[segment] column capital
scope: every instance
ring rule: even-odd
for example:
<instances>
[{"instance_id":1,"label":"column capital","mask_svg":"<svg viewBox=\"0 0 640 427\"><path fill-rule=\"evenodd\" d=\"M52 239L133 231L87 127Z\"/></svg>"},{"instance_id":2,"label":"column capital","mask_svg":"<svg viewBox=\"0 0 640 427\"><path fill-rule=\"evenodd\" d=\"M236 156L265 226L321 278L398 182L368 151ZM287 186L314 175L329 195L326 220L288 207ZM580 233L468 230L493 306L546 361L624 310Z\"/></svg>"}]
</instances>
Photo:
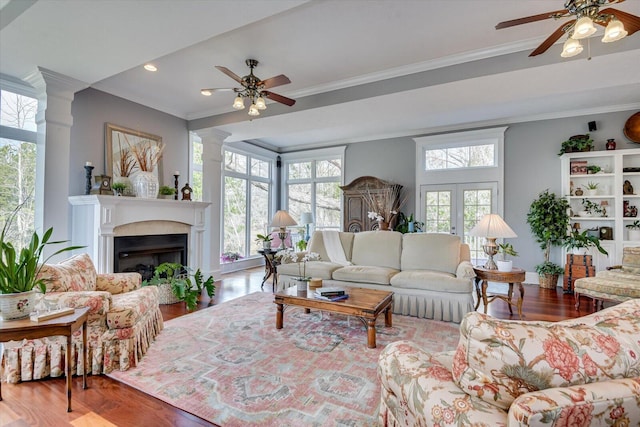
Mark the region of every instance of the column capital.
<instances>
[{"instance_id":1,"label":"column capital","mask_svg":"<svg viewBox=\"0 0 640 427\"><path fill-rule=\"evenodd\" d=\"M205 128L203 129L199 129L194 131L197 135L201 137L203 143L216 143L221 146L223 145L224 141L227 137L231 135L231 133L227 132L214 128Z\"/></svg>"},{"instance_id":2,"label":"column capital","mask_svg":"<svg viewBox=\"0 0 640 427\"><path fill-rule=\"evenodd\" d=\"M25 80L35 88L39 97L46 95L54 95L72 101L75 93L88 87L89 84L47 69L39 66L38 70L27 76Z\"/></svg>"}]
</instances>

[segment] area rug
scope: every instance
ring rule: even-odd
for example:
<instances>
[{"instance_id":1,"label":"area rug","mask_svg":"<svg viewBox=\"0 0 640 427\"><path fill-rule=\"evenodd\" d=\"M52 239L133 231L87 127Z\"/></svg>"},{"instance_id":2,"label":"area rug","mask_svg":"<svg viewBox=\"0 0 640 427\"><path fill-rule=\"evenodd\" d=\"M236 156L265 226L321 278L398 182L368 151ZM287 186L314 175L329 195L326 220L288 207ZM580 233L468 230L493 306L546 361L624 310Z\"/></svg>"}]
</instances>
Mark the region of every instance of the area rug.
<instances>
[{"instance_id":1,"label":"area rug","mask_svg":"<svg viewBox=\"0 0 640 427\"><path fill-rule=\"evenodd\" d=\"M397 315L393 315L393 327L384 327L384 315L377 323L377 349L367 349L367 332L362 322L356 318L316 311L306 314L302 308L288 307L284 313L284 329L275 329L276 309L272 294L258 292L165 322L165 327L137 367L124 372L112 372L109 376L185 411L221 426L366 426L375 424L380 394L380 386L377 376L377 360L382 349L394 340L409 339L432 351L453 350L458 343L458 325L454 324Z\"/></svg>"}]
</instances>

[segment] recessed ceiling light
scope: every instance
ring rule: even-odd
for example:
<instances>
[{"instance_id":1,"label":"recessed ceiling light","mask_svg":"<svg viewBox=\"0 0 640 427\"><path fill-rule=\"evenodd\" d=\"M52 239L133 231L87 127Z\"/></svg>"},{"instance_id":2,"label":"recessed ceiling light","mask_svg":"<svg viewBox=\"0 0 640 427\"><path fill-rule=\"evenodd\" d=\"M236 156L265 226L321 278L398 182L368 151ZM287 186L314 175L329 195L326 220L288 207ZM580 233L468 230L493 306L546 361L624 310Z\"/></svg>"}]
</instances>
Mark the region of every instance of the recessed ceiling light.
<instances>
[{"instance_id":1,"label":"recessed ceiling light","mask_svg":"<svg viewBox=\"0 0 640 427\"><path fill-rule=\"evenodd\" d=\"M157 71L157 67L154 65L150 63L146 64L145 63L144 68L145 70L153 72Z\"/></svg>"}]
</instances>

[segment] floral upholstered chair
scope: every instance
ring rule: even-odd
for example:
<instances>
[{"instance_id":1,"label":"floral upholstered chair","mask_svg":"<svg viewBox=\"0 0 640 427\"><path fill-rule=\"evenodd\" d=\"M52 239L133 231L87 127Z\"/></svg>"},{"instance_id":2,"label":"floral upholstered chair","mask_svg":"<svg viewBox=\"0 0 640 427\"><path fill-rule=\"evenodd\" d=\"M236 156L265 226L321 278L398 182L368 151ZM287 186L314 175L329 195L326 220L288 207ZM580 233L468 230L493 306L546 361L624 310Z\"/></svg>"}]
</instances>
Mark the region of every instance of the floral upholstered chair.
<instances>
[{"instance_id":1,"label":"floral upholstered chair","mask_svg":"<svg viewBox=\"0 0 640 427\"><path fill-rule=\"evenodd\" d=\"M378 370L382 388L379 416L381 424L387 426L443 426L447 425L472 426L627 426L640 424L640 300L634 299L585 317L555 323L500 320L475 312L468 313L460 326L460 340L456 351L430 354L409 341L400 341L387 346L380 356Z\"/></svg>"},{"instance_id":2,"label":"floral upholstered chair","mask_svg":"<svg viewBox=\"0 0 640 427\"><path fill-rule=\"evenodd\" d=\"M163 327L162 315L159 308L158 288L154 286L141 287L141 276L137 273L97 274L90 257L85 253L68 259L58 264L43 266L39 276L45 280L47 291L41 298L37 308L42 309L64 307L90 307L87 324L87 373L94 374L108 373L114 370L126 370L136 365ZM64 375L66 337L54 337L3 343L3 380L12 383ZM79 376L85 364L78 360L81 350L81 330L73 335L72 368Z\"/></svg>"}]
</instances>

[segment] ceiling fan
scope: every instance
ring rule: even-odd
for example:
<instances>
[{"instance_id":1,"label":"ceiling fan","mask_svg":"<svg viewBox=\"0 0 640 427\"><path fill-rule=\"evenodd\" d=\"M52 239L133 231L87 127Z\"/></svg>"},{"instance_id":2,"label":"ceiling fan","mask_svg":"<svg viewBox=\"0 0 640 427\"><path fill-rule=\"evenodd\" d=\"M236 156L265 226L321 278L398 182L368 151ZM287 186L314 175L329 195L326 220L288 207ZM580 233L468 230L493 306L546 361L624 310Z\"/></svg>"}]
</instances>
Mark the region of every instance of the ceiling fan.
<instances>
[{"instance_id":1,"label":"ceiling fan","mask_svg":"<svg viewBox=\"0 0 640 427\"><path fill-rule=\"evenodd\" d=\"M568 34L561 56L566 57L577 55L583 50L579 40L587 37L598 31L593 23L606 27L603 42L612 42L633 34L640 29L640 17L610 7L600 10L601 7L623 2L625 0L567 0L564 4L564 9L516 19L502 22L496 25L496 30L551 18L558 19L569 17L574 18L563 24L535 49L529 56L535 56L543 53L550 47L564 34Z\"/></svg>"},{"instance_id":2,"label":"ceiling fan","mask_svg":"<svg viewBox=\"0 0 640 427\"><path fill-rule=\"evenodd\" d=\"M245 107L243 98L247 98L252 102L248 112L249 116L258 116L260 110L266 110L265 98L290 106L294 105L296 101L286 97L267 90L266 89L291 83L290 79L282 74L263 80L253 74L253 70L258 65L258 61L254 59L247 59L245 62L250 69L250 73L244 77L240 77L229 69L223 66L214 66L219 70L240 84L242 88L217 88L201 89L201 95L210 96L216 91L234 91L237 95L233 104L233 108L239 110L244 109Z\"/></svg>"}]
</instances>

